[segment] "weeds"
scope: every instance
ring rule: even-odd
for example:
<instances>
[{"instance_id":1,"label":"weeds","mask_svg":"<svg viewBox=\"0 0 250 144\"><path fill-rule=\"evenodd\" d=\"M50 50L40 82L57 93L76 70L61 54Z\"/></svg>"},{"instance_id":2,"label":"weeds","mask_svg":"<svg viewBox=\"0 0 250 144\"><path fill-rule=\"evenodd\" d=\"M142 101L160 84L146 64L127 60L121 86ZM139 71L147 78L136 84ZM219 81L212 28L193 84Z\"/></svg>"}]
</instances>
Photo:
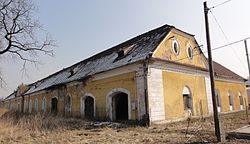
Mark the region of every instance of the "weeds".
<instances>
[{"instance_id":1,"label":"weeds","mask_svg":"<svg viewBox=\"0 0 250 144\"><path fill-rule=\"evenodd\" d=\"M138 125L132 125L125 123L103 122L98 122L84 121L80 119L56 117L52 115L36 114L38 115L30 114L19 114L14 111L9 111L4 109L0 109L0 143L66 143L130 143L185 143L183 142L192 143L209 143L214 142L215 136L214 137L213 120L212 116L203 120L191 119L189 123L188 131L186 130L187 124L185 121L158 125L153 125L149 127L142 127ZM226 132L246 125L246 120L244 111L220 116L221 130L223 135ZM249 143L249 141L241 140L236 140L232 141L226 141L226 143Z\"/></svg>"}]
</instances>

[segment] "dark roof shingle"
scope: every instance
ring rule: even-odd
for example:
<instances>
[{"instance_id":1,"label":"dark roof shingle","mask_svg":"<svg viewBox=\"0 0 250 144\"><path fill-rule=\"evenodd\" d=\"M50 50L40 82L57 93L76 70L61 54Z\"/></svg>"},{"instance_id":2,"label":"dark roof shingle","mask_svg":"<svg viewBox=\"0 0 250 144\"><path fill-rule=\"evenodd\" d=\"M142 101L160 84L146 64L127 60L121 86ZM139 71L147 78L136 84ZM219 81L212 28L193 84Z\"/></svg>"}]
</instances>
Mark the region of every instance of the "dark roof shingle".
<instances>
[{"instance_id":1,"label":"dark roof shingle","mask_svg":"<svg viewBox=\"0 0 250 144\"><path fill-rule=\"evenodd\" d=\"M237 74L230 70L218 63L214 61L213 62L215 76L226 78L238 80L240 80L244 81L245 79Z\"/></svg>"}]
</instances>

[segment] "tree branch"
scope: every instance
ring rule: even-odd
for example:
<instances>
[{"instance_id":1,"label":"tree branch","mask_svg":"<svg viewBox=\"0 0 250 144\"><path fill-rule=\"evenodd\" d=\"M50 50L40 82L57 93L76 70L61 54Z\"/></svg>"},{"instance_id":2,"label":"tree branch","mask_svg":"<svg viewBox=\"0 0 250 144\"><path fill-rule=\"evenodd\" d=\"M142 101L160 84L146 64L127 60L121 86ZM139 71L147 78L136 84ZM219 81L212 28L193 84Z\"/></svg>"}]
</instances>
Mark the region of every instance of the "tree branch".
<instances>
[{"instance_id":1,"label":"tree branch","mask_svg":"<svg viewBox=\"0 0 250 144\"><path fill-rule=\"evenodd\" d=\"M0 0L0 57L6 53L17 56L20 60L24 62L22 67L25 68L27 63L40 64L40 61L36 59L40 56L37 54L43 54L47 55L52 56L54 55L52 47L55 46L54 42L44 31L37 20L32 16L35 12L35 7L32 0ZM2 78L0 74L0 82ZM45 39L41 38L45 36Z\"/></svg>"}]
</instances>

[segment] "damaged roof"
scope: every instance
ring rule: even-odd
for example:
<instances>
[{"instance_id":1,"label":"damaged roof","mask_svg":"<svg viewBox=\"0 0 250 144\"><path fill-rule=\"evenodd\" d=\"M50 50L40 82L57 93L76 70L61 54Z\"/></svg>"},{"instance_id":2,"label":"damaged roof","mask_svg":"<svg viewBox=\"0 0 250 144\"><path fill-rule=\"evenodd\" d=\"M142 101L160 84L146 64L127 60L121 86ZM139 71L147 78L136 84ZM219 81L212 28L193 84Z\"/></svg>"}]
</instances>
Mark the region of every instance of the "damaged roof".
<instances>
[{"instance_id":1,"label":"damaged roof","mask_svg":"<svg viewBox=\"0 0 250 144\"><path fill-rule=\"evenodd\" d=\"M166 36L170 31L174 27L169 25L164 25L160 27L140 35L127 41L120 44L104 51L71 66L45 78L41 80L29 85L30 89L24 94L30 94L42 90L58 85L66 83L73 81L84 79L92 75L119 67L137 62L143 60L152 52L153 52L160 43Z\"/></svg>"},{"instance_id":2,"label":"damaged roof","mask_svg":"<svg viewBox=\"0 0 250 144\"><path fill-rule=\"evenodd\" d=\"M16 97L16 91L15 91L12 93L3 100L8 100L12 99Z\"/></svg>"},{"instance_id":3,"label":"damaged roof","mask_svg":"<svg viewBox=\"0 0 250 144\"><path fill-rule=\"evenodd\" d=\"M32 94L32 93L47 89L56 86L68 83L74 81L87 79L89 77L95 74L99 73L130 64L144 60L153 52L172 29L177 29L173 26L168 25L164 25L158 28L157 28L135 37L120 44L97 54L75 64L69 67L55 73L43 79L29 85L29 89L24 95ZM216 74L219 76L224 76L238 79L242 80L243 78L217 63L214 64ZM9 96L6 98L11 98L14 96Z\"/></svg>"}]
</instances>

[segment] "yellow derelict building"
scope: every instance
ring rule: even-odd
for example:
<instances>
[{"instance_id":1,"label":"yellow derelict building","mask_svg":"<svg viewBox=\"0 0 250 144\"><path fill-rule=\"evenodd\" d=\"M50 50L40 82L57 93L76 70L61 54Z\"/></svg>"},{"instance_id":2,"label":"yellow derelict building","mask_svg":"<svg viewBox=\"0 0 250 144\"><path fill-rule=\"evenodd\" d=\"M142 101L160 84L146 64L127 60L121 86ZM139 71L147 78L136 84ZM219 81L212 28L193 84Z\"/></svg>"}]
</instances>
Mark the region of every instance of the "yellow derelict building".
<instances>
[{"instance_id":1,"label":"yellow derelict building","mask_svg":"<svg viewBox=\"0 0 250 144\"><path fill-rule=\"evenodd\" d=\"M4 99L4 107L26 113L52 113L67 117L76 117L93 120L97 119L102 120L148 120L152 122L177 120L185 118L190 115L195 117L198 116L207 116L213 113L207 60L200 48L193 35L187 33L172 26L165 25L145 33L104 51L40 80L28 85L20 85L17 90ZM218 111L222 113L237 111L245 109L245 105L244 101L247 97L245 79L219 64L214 61L216 95Z\"/></svg>"}]
</instances>

